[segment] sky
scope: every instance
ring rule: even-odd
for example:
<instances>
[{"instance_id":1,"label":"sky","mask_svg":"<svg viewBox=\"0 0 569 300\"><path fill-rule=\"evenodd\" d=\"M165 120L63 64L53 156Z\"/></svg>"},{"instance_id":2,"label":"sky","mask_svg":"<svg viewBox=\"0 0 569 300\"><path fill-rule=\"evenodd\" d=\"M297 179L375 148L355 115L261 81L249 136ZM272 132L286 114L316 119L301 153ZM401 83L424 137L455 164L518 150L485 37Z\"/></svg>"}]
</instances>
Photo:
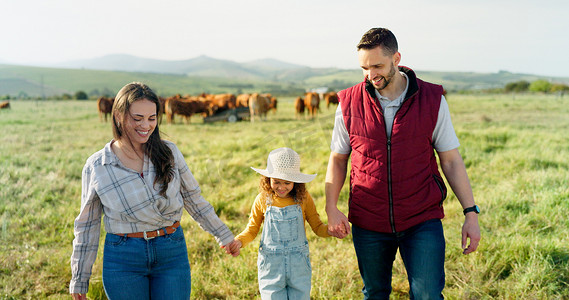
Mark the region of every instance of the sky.
<instances>
[{"instance_id":1,"label":"sky","mask_svg":"<svg viewBox=\"0 0 569 300\"><path fill-rule=\"evenodd\" d=\"M569 37L566 32L569 28L569 0L481 0L475 1L453 0L395 0L389 1L347 0L201 0L101 0L95 1L73 0L0 0L0 63L11 64L43 65L99 57L111 54L128 54L140 57L167 60L183 60L205 55L213 58L244 62L267 58L313 67L359 68L356 46L363 34L370 28L379 27L389 28L397 38L402 59L400 64L422 71L455 71L492 73L503 71L550 76L569 77Z\"/></svg>"}]
</instances>

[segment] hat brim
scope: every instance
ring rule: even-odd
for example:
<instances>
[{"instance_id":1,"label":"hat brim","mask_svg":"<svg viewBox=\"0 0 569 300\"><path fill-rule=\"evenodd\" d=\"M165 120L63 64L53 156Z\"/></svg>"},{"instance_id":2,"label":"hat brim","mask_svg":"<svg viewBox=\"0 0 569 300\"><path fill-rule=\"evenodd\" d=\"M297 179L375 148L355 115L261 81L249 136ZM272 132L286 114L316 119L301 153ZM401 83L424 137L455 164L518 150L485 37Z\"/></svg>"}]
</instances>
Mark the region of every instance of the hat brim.
<instances>
[{"instance_id":1,"label":"hat brim","mask_svg":"<svg viewBox=\"0 0 569 300\"><path fill-rule=\"evenodd\" d=\"M298 183L307 183L313 180L317 175L318 174L305 174L298 172L300 173L284 173L276 171L272 172L273 173L270 172L266 169L259 169L252 167L250 168L252 169L258 173L266 177L273 178L275 178L287 181Z\"/></svg>"}]
</instances>

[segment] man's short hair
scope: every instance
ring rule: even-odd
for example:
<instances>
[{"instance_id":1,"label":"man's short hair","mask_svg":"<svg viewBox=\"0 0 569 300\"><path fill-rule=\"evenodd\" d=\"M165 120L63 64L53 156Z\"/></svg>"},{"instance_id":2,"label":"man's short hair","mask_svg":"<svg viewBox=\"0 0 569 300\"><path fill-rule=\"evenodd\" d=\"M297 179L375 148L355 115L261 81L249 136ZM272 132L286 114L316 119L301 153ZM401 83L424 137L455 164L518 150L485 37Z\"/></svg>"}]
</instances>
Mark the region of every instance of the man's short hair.
<instances>
[{"instance_id":1,"label":"man's short hair","mask_svg":"<svg viewBox=\"0 0 569 300\"><path fill-rule=\"evenodd\" d=\"M357 51L362 49L369 50L381 46L383 50L385 55L392 55L398 52L398 45L397 40L393 33L389 29L383 28L372 28L365 33L362 37L360 41L357 46Z\"/></svg>"}]
</instances>

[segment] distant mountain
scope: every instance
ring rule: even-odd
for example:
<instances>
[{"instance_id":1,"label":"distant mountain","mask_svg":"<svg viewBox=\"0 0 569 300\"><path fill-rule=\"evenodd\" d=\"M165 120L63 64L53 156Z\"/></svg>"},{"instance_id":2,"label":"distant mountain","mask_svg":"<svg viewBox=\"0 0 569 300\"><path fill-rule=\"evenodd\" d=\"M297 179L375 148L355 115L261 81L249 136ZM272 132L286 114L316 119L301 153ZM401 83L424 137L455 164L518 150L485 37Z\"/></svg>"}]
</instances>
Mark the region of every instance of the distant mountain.
<instances>
[{"instance_id":1,"label":"distant mountain","mask_svg":"<svg viewBox=\"0 0 569 300\"><path fill-rule=\"evenodd\" d=\"M322 85L331 86L336 89L362 80L362 72L358 69L314 68L285 62L270 58L266 58L242 63L227 60L217 59L203 55L192 59L172 61L142 58L124 54L114 54L92 59L70 61L56 65L56 67L79 69L136 72L205 77L246 80L256 80L297 83L307 82L316 85ZM417 73L422 79L443 85L447 90L476 90L503 87L506 83L521 80L532 81L542 78L553 79L548 77L526 74L518 74L502 71L495 73L449 72L421 71L417 69ZM568 82L566 78L559 78L555 81Z\"/></svg>"},{"instance_id":2,"label":"distant mountain","mask_svg":"<svg viewBox=\"0 0 569 300\"><path fill-rule=\"evenodd\" d=\"M237 77L253 79L260 79L265 78L283 70L289 70L307 67L288 63L273 59L267 59L257 60L245 63L239 63L227 60L216 59L203 55L192 59L172 61L142 58L130 55L120 54L114 54L92 59L69 61L54 65L54 67L63 68L83 69L117 71L138 72L172 74L195 76L220 77Z\"/></svg>"},{"instance_id":3,"label":"distant mountain","mask_svg":"<svg viewBox=\"0 0 569 300\"><path fill-rule=\"evenodd\" d=\"M137 72L144 71L148 71L149 69L153 69L157 72L164 72L164 66L168 63L160 60L141 58L124 54L113 54L97 58L80 60L69 61L53 65L55 67L62 68L83 69L98 70L121 71Z\"/></svg>"},{"instance_id":4,"label":"distant mountain","mask_svg":"<svg viewBox=\"0 0 569 300\"><path fill-rule=\"evenodd\" d=\"M239 63L227 60L223 60L212 58L204 55L188 60L182 61L180 65L180 72L170 72L176 74L183 74L191 76L221 77L224 78L233 78L237 77L247 79L259 79L263 78L265 74L260 71L253 68L249 68Z\"/></svg>"},{"instance_id":5,"label":"distant mountain","mask_svg":"<svg viewBox=\"0 0 569 300\"><path fill-rule=\"evenodd\" d=\"M293 64L269 58L241 63L202 56L186 60L169 61L143 58L121 54L115 54L92 59L71 61L48 67L0 64L0 95L29 96L72 94L80 90L87 92L90 96L115 93L125 82L138 81L149 82L163 97L174 94L227 93L256 92L269 92L275 95L298 95L309 89L324 87L337 91L361 82L363 78L360 69L314 68ZM417 76L424 80L442 85L450 92L468 90L484 90L504 87L507 83L523 80L530 82L540 79L569 85L569 78L550 77L527 74L519 74L503 71L495 73L449 72L423 71L416 70Z\"/></svg>"},{"instance_id":6,"label":"distant mountain","mask_svg":"<svg viewBox=\"0 0 569 300\"><path fill-rule=\"evenodd\" d=\"M305 66L294 64L289 63L270 58L266 58L243 63L242 65L248 68L253 68L253 69L269 71L286 70L294 69L307 68Z\"/></svg>"}]
</instances>

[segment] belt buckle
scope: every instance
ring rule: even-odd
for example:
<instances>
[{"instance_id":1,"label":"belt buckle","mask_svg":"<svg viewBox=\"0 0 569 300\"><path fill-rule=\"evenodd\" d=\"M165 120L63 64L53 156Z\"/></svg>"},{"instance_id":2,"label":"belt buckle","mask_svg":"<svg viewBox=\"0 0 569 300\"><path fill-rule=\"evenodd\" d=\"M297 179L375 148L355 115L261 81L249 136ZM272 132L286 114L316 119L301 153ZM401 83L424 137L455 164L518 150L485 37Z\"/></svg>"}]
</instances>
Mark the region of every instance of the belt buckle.
<instances>
[{"instance_id":1,"label":"belt buckle","mask_svg":"<svg viewBox=\"0 0 569 300\"><path fill-rule=\"evenodd\" d=\"M146 240L150 240L156 238L154 237L148 237L147 235L147 231L143 231L143 238Z\"/></svg>"}]
</instances>

